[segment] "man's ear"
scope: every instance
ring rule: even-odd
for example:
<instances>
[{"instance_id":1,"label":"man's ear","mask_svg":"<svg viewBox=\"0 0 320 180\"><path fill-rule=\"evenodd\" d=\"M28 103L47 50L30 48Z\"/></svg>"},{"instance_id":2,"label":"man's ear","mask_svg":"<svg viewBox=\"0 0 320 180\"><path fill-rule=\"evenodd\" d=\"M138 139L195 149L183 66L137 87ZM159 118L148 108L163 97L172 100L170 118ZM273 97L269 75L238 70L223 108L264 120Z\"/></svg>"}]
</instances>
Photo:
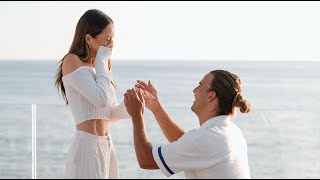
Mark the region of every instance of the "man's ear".
<instances>
[{"instance_id":1,"label":"man's ear","mask_svg":"<svg viewBox=\"0 0 320 180\"><path fill-rule=\"evenodd\" d=\"M209 93L209 97L208 98L209 102L212 102L216 97L216 92L214 91L210 91Z\"/></svg>"}]
</instances>

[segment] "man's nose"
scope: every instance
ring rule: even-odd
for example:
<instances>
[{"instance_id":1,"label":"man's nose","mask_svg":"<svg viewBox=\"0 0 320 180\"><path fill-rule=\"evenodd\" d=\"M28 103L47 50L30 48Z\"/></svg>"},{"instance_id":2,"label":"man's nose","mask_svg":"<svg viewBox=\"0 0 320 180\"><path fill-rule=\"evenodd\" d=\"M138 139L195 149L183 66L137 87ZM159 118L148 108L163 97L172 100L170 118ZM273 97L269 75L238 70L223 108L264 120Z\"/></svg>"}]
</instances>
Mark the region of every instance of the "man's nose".
<instances>
[{"instance_id":1,"label":"man's nose","mask_svg":"<svg viewBox=\"0 0 320 180\"><path fill-rule=\"evenodd\" d=\"M196 93L196 89L197 89L196 87L193 91L193 93Z\"/></svg>"}]
</instances>

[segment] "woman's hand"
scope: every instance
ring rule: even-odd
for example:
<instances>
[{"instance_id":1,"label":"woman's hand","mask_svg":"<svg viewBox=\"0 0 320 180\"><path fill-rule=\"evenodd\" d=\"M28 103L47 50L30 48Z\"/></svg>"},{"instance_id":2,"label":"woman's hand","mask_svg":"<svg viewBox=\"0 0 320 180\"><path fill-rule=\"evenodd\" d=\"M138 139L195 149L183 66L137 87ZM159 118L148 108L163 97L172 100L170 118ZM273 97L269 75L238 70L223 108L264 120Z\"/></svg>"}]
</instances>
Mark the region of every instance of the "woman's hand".
<instances>
[{"instance_id":1,"label":"woman's hand","mask_svg":"<svg viewBox=\"0 0 320 180\"><path fill-rule=\"evenodd\" d=\"M135 87L138 88L142 89L144 93L145 103L146 107L150 110L153 111L157 109L159 105L159 99L158 101L157 91L151 83L151 81L149 80L147 85L144 81L138 80L137 81L137 85L136 83Z\"/></svg>"},{"instance_id":2,"label":"woman's hand","mask_svg":"<svg viewBox=\"0 0 320 180\"><path fill-rule=\"evenodd\" d=\"M128 90L127 91L124 95L124 101L127 111L132 118L136 117L143 116L144 113L145 101L144 101L142 89L133 88Z\"/></svg>"},{"instance_id":3,"label":"woman's hand","mask_svg":"<svg viewBox=\"0 0 320 180\"><path fill-rule=\"evenodd\" d=\"M114 46L113 40L110 40L107 45L107 47L111 49L112 50Z\"/></svg>"},{"instance_id":4,"label":"woman's hand","mask_svg":"<svg viewBox=\"0 0 320 180\"><path fill-rule=\"evenodd\" d=\"M112 49L108 48L110 47L104 46L99 46L98 50L97 51L97 56L99 54L104 56L108 59L112 54Z\"/></svg>"}]
</instances>

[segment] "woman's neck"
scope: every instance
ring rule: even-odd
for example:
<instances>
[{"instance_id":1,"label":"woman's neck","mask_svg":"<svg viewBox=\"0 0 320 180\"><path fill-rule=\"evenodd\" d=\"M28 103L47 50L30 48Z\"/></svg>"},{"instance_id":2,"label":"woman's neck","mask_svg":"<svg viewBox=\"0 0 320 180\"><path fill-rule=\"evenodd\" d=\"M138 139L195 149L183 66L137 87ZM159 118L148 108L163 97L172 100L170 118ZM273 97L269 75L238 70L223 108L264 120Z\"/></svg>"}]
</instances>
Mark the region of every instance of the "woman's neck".
<instances>
[{"instance_id":1,"label":"woman's neck","mask_svg":"<svg viewBox=\"0 0 320 180\"><path fill-rule=\"evenodd\" d=\"M94 67L95 65L95 60L94 59L96 58L93 57L89 57L87 61L87 62L84 63L88 66Z\"/></svg>"}]
</instances>

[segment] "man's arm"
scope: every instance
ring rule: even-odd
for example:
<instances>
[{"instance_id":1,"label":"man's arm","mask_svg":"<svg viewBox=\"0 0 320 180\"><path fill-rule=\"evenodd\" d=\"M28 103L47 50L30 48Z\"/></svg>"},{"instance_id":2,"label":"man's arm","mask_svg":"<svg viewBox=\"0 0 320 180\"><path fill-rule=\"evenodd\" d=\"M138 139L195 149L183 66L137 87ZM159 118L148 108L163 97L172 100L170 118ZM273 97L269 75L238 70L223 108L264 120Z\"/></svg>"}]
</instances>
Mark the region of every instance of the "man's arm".
<instances>
[{"instance_id":1,"label":"man's arm","mask_svg":"<svg viewBox=\"0 0 320 180\"><path fill-rule=\"evenodd\" d=\"M132 117L133 124L134 138L134 143L136 154L139 164L139 166L143 169L159 169L159 168L154 159L152 152L152 145L146 133L143 117L143 115L139 115L141 116Z\"/></svg>"},{"instance_id":2,"label":"man's arm","mask_svg":"<svg viewBox=\"0 0 320 180\"><path fill-rule=\"evenodd\" d=\"M157 101L155 107L150 111L152 112L160 127L166 137L170 143L175 141L179 139L185 132L185 130L180 126L176 123L174 121L171 117L166 111L160 103L161 102Z\"/></svg>"},{"instance_id":3,"label":"man's arm","mask_svg":"<svg viewBox=\"0 0 320 180\"><path fill-rule=\"evenodd\" d=\"M144 100L142 96L142 90L140 89L138 93L133 89L127 91L124 95L125 98L124 101L126 108L132 119L133 125L134 144L137 158L139 163L139 166L144 169L159 169L159 168L155 161L153 157L152 150L152 145L146 133L146 131L144 123Z\"/></svg>"},{"instance_id":4,"label":"man's arm","mask_svg":"<svg viewBox=\"0 0 320 180\"><path fill-rule=\"evenodd\" d=\"M149 98L145 100L146 106L153 114L159 125L164 134L170 143L175 141L179 139L185 132L185 130L180 126L176 123L174 121L171 117L166 111L161 104L157 96L157 91L151 83L149 79L148 84L140 80L138 80L136 86L138 88L140 88L148 92L154 96L154 98Z\"/></svg>"}]
</instances>

